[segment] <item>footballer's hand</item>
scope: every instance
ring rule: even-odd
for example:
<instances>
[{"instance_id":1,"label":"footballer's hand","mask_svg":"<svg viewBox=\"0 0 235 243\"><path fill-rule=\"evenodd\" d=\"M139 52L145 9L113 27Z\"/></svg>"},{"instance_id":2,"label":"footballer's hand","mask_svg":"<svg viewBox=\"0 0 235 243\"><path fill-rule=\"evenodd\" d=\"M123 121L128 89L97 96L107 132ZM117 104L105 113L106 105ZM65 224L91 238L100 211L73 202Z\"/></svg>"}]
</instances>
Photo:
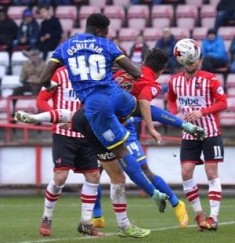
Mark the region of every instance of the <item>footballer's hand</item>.
<instances>
[{"instance_id":1,"label":"footballer's hand","mask_svg":"<svg viewBox=\"0 0 235 243\"><path fill-rule=\"evenodd\" d=\"M49 87L45 87L48 92L52 92L60 85L56 82L52 81L50 81L50 86Z\"/></svg>"},{"instance_id":2,"label":"footballer's hand","mask_svg":"<svg viewBox=\"0 0 235 243\"><path fill-rule=\"evenodd\" d=\"M72 125L69 121L68 123L59 123L59 127L63 129L70 130L72 130Z\"/></svg>"},{"instance_id":3,"label":"footballer's hand","mask_svg":"<svg viewBox=\"0 0 235 243\"><path fill-rule=\"evenodd\" d=\"M156 140L158 144L160 144L162 140L161 134L159 133L153 128L154 129L149 129L149 131L152 137Z\"/></svg>"}]
</instances>

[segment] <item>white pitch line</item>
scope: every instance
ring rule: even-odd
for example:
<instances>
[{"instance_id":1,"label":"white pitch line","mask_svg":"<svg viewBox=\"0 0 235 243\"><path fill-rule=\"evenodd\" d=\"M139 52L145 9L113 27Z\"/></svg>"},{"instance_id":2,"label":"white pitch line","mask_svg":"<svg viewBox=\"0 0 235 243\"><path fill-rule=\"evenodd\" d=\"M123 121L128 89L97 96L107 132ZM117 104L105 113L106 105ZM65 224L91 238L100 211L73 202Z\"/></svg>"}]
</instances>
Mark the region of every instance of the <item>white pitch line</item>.
<instances>
[{"instance_id":1,"label":"white pitch line","mask_svg":"<svg viewBox=\"0 0 235 243\"><path fill-rule=\"evenodd\" d=\"M54 238L38 240L30 241L12 242L4 242L7 243L46 243L50 242L65 241L65 242L68 241L84 240L91 239L96 239L99 237L95 237L85 236L86 237L82 237L64 238L60 238L56 239ZM173 229L177 229L180 227L178 226L173 226L169 227L165 227L154 229L149 229L152 231L164 231ZM228 225L235 224L235 221L232 221L228 222L220 222L219 225ZM105 237L111 236L118 235L118 233L107 233L106 232ZM189 225L188 228L196 227L196 225Z\"/></svg>"}]
</instances>

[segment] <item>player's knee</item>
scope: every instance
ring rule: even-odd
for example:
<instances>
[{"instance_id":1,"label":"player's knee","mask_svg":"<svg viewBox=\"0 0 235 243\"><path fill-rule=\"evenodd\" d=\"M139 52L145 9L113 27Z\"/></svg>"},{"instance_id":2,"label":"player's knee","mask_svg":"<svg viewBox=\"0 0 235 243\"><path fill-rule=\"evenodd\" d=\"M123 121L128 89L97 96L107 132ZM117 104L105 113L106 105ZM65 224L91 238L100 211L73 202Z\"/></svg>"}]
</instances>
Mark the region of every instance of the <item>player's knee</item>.
<instances>
[{"instance_id":1,"label":"player's knee","mask_svg":"<svg viewBox=\"0 0 235 243\"><path fill-rule=\"evenodd\" d=\"M184 169L183 171L182 169L181 175L183 180L186 181L192 179L193 173L192 171L188 169Z\"/></svg>"},{"instance_id":2,"label":"player's knee","mask_svg":"<svg viewBox=\"0 0 235 243\"><path fill-rule=\"evenodd\" d=\"M65 183L67 179L68 175L68 171L56 171L54 175L54 181L56 186L63 186Z\"/></svg>"},{"instance_id":3,"label":"player's knee","mask_svg":"<svg viewBox=\"0 0 235 243\"><path fill-rule=\"evenodd\" d=\"M100 179L100 175L99 171L95 171L97 172L85 173L84 174L84 175L86 179L87 182L91 183L98 184Z\"/></svg>"}]
</instances>

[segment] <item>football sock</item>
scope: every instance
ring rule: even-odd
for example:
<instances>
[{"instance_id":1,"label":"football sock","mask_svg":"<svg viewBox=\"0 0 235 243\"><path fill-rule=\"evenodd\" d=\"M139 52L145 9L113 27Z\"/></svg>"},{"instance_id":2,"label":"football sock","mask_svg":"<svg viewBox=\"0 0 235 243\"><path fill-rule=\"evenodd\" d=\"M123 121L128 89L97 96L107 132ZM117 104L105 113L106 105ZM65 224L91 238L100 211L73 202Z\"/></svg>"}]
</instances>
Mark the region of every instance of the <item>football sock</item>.
<instances>
[{"instance_id":1,"label":"football sock","mask_svg":"<svg viewBox=\"0 0 235 243\"><path fill-rule=\"evenodd\" d=\"M49 112L44 112L36 114L30 114L30 116L34 119L39 122L49 122L54 123L65 122L69 122L71 121L72 113L70 110L62 109L54 109L56 110L47 111Z\"/></svg>"},{"instance_id":2,"label":"football sock","mask_svg":"<svg viewBox=\"0 0 235 243\"><path fill-rule=\"evenodd\" d=\"M93 218L97 218L102 216L103 214L102 208L101 205L102 189L100 184L98 187L97 196L94 207L93 214Z\"/></svg>"},{"instance_id":3,"label":"football sock","mask_svg":"<svg viewBox=\"0 0 235 243\"><path fill-rule=\"evenodd\" d=\"M167 111L159 107L151 105L151 111L152 119L153 121L157 121L163 124L169 125L175 127L182 128L182 126L184 122L183 120Z\"/></svg>"},{"instance_id":4,"label":"football sock","mask_svg":"<svg viewBox=\"0 0 235 243\"><path fill-rule=\"evenodd\" d=\"M60 186L56 186L54 180L51 180L46 189L44 203L44 208L43 217L48 217L46 218L51 219L53 214L53 211L60 196L64 185Z\"/></svg>"},{"instance_id":5,"label":"football sock","mask_svg":"<svg viewBox=\"0 0 235 243\"><path fill-rule=\"evenodd\" d=\"M130 222L127 215L127 202L125 192L125 185L123 184L112 184L111 182L110 189L110 196L117 221L118 226L123 229L127 229L130 224Z\"/></svg>"},{"instance_id":6,"label":"football sock","mask_svg":"<svg viewBox=\"0 0 235 243\"><path fill-rule=\"evenodd\" d=\"M134 157L129 154L128 154L118 161L119 162L121 166L126 173L133 182L140 187L143 191L150 196L152 196L155 189L155 188L148 178L146 176L142 170L140 165L136 160Z\"/></svg>"},{"instance_id":7,"label":"football sock","mask_svg":"<svg viewBox=\"0 0 235 243\"><path fill-rule=\"evenodd\" d=\"M183 189L187 199L191 205L193 209L194 212L202 212L202 208L199 196L198 186L196 184L193 179L191 179L187 181L183 181Z\"/></svg>"},{"instance_id":8,"label":"football sock","mask_svg":"<svg viewBox=\"0 0 235 243\"><path fill-rule=\"evenodd\" d=\"M81 221L84 222L88 222L90 223L92 219L92 215L94 207L95 202L96 200L97 192L99 184L90 183L86 181L84 181L80 197L82 203L81 208Z\"/></svg>"},{"instance_id":9,"label":"football sock","mask_svg":"<svg viewBox=\"0 0 235 243\"><path fill-rule=\"evenodd\" d=\"M211 180L209 182L209 190L208 195L210 207L210 215L216 222L218 216L220 207L222 190L221 183L219 178L215 178L217 179Z\"/></svg>"},{"instance_id":10,"label":"football sock","mask_svg":"<svg viewBox=\"0 0 235 243\"><path fill-rule=\"evenodd\" d=\"M156 188L157 189L161 192L166 194L169 198L168 199L173 207L174 207L178 204L179 200L172 190L171 189L163 179L163 178L157 175L156 174L153 178L153 183Z\"/></svg>"}]
</instances>

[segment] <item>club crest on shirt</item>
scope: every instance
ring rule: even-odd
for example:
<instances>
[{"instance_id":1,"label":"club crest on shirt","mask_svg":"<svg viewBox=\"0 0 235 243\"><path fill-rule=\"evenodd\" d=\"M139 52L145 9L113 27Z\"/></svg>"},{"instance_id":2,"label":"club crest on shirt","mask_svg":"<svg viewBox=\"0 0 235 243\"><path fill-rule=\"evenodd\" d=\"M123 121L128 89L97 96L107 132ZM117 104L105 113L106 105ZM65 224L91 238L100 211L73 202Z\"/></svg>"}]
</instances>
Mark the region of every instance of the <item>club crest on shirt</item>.
<instances>
[{"instance_id":1,"label":"club crest on shirt","mask_svg":"<svg viewBox=\"0 0 235 243\"><path fill-rule=\"evenodd\" d=\"M217 88L217 92L218 94L223 95L224 93L224 91L222 87L221 86Z\"/></svg>"},{"instance_id":2,"label":"club crest on shirt","mask_svg":"<svg viewBox=\"0 0 235 243\"><path fill-rule=\"evenodd\" d=\"M114 141L115 136L113 132L111 132L113 131L109 129L102 134L105 139L105 140L110 141Z\"/></svg>"},{"instance_id":3,"label":"club crest on shirt","mask_svg":"<svg viewBox=\"0 0 235 243\"><path fill-rule=\"evenodd\" d=\"M158 90L154 87L152 87L151 90L153 96L156 96L158 94Z\"/></svg>"}]
</instances>

